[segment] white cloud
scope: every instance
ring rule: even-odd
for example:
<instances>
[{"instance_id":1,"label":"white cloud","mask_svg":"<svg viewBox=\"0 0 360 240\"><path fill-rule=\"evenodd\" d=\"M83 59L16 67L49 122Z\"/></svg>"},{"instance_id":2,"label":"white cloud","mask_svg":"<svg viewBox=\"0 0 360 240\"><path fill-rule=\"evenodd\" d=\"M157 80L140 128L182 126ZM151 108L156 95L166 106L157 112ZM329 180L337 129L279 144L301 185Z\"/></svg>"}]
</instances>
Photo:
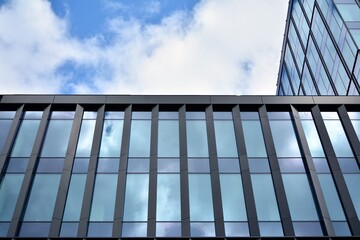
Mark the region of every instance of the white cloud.
<instances>
[{"instance_id":1,"label":"white cloud","mask_svg":"<svg viewBox=\"0 0 360 240\"><path fill-rule=\"evenodd\" d=\"M199 3L191 13L179 11L165 18L157 25L146 25L134 19L126 21L121 18L109 19L109 29L114 35L114 40L106 46L99 44L101 36L85 40L79 40L69 34L69 21L59 18L51 11L50 3L40 0L31 2L18 0L0 8L0 75L1 93L60 93L66 84L75 93L110 93L133 94L274 94L286 15L287 2L283 0L266 1L206 0ZM69 82L71 74L57 74L56 69L67 61L71 61L77 66L93 67L95 72L87 82ZM154 12L160 7L154 4Z\"/></svg>"}]
</instances>

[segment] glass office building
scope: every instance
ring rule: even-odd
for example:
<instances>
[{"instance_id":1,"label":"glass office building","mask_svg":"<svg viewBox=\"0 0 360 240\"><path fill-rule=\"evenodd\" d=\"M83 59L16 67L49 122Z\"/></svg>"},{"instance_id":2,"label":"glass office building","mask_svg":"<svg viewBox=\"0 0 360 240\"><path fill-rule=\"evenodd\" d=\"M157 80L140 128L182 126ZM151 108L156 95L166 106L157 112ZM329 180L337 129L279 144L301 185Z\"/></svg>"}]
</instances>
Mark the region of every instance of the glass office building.
<instances>
[{"instance_id":1,"label":"glass office building","mask_svg":"<svg viewBox=\"0 0 360 240\"><path fill-rule=\"evenodd\" d=\"M283 45L282 54L277 86L277 95L359 95L360 91L360 2L357 0L291 0L289 4L289 8Z\"/></svg>"},{"instance_id":2,"label":"glass office building","mask_svg":"<svg viewBox=\"0 0 360 240\"><path fill-rule=\"evenodd\" d=\"M0 236L6 238L83 238L180 237L184 238L201 237L209 238L254 237L284 237L295 238L306 236L323 238L331 236L348 237L360 237L360 142L360 97L304 96L125 96L95 95L71 96L57 95L1 95L0 100L0 167L1 171L0 194Z\"/></svg>"}]
</instances>

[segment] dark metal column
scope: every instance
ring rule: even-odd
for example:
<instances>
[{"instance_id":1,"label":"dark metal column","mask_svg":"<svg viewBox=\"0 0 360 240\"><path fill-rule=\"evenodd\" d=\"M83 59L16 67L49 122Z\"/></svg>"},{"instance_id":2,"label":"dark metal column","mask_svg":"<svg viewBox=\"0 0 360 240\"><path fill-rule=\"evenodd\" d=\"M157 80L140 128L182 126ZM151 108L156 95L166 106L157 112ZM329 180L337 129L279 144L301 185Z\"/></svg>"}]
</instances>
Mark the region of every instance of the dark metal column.
<instances>
[{"instance_id":1,"label":"dark metal column","mask_svg":"<svg viewBox=\"0 0 360 240\"><path fill-rule=\"evenodd\" d=\"M104 105L99 108L96 121L91 152L88 170L85 186L85 190L84 195L81 212L79 225L78 230L78 237L86 237L87 233L88 223L90 215L92 198L95 180L98 158L100 146L105 111L105 107Z\"/></svg>"},{"instance_id":2,"label":"dark metal column","mask_svg":"<svg viewBox=\"0 0 360 240\"><path fill-rule=\"evenodd\" d=\"M319 134L320 139L322 143L326 158L327 158L328 162L334 181L336 187L338 191L340 199L342 203L346 217L348 221L351 232L355 235L360 235L360 229L359 220L357 216L356 211L351 199L350 193L349 193L342 173L334 150L324 122L321 115L320 109L318 105L315 105L311 110L314 121Z\"/></svg>"},{"instance_id":3,"label":"dark metal column","mask_svg":"<svg viewBox=\"0 0 360 240\"><path fill-rule=\"evenodd\" d=\"M215 135L215 131L213 117L213 110L211 105L206 108L206 122L207 130L208 144L210 164L210 170L211 182L214 210L215 228L216 236L221 237L225 236L224 220L223 213L221 193L220 180L218 166L216 144Z\"/></svg>"},{"instance_id":4,"label":"dark metal column","mask_svg":"<svg viewBox=\"0 0 360 240\"><path fill-rule=\"evenodd\" d=\"M12 145L15 139L17 131L20 125L20 120L23 113L22 114L24 106L23 104L22 106L18 108L15 115L8 133L8 135L4 145L3 148L2 152L0 156L0 173L4 173L5 169L4 168L6 161L7 158L10 153ZM1 181L1 177L0 179Z\"/></svg>"},{"instance_id":5,"label":"dark metal column","mask_svg":"<svg viewBox=\"0 0 360 240\"><path fill-rule=\"evenodd\" d=\"M186 123L186 109L184 104L179 110L179 119L180 141L180 176L181 198L181 215L182 223L181 221L182 233L182 237L190 237L190 221L189 198L188 174L187 150L187 146Z\"/></svg>"},{"instance_id":6,"label":"dark metal column","mask_svg":"<svg viewBox=\"0 0 360 240\"><path fill-rule=\"evenodd\" d=\"M159 105L156 105L152 110L151 133L151 140L150 157L150 161L149 184L149 193L148 216L148 220L147 237L155 237L156 233L156 208L157 186L157 166L158 144L158 125Z\"/></svg>"},{"instance_id":7,"label":"dark metal column","mask_svg":"<svg viewBox=\"0 0 360 240\"><path fill-rule=\"evenodd\" d=\"M36 137L34 143L31 154L26 171L20 191L19 195L13 215L11 224L9 228L8 237L15 237L20 227L20 222L22 219L23 214L26 208L26 204L28 196L30 192L32 184L35 174L37 165L37 161L41 148L43 139L47 128L48 120L50 114L50 110L51 106L48 106L43 112L42 118L40 123Z\"/></svg>"},{"instance_id":8,"label":"dark metal column","mask_svg":"<svg viewBox=\"0 0 360 240\"><path fill-rule=\"evenodd\" d=\"M82 118L84 109L80 105L76 105L76 110L69 141L62 174L60 181L59 189L54 209L49 235L51 237L55 237L59 236L61 225L62 218L64 210L69 186L71 177L71 173L78 139L80 131Z\"/></svg>"},{"instance_id":9,"label":"dark metal column","mask_svg":"<svg viewBox=\"0 0 360 240\"><path fill-rule=\"evenodd\" d=\"M232 110L233 117L234 121L235 134L240 162L241 176L243 184L244 195L249 226L250 236L260 236L260 231L258 223L254 195L252 187L251 178L248 160L247 155L243 130L241 122L240 111L238 104Z\"/></svg>"},{"instance_id":10,"label":"dark metal column","mask_svg":"<svg viewBox=\"0 0 360 240\"><path fill-rule=\"evenodd\" d=\"M131 126L131 119L132 107L131 105L126 108L125 112L123 130L121 150L120 159L120 165L118 175L118 180L116 196L115 207L114 219L113 230L113 237L117 238L121 236L122 230L122 223L124 208L125 195L126 177L128 157Z\"/></svg>"},{"instance_id":11,"label":"dark metal column","mask_svg":"<svg viewBox=\"0 0 360 240\"><path fill-rule=\"evenodd\" d=\"M279 165L271 132L270 125L267 115L266 108L264 104L259 110L260 120L264 136L265 143L268 156L272 176L277 200L279 208L280 216L282 221L284 233L285 236L294 236L294 229L292 223L290 212L287 200L283 182Z\"/></svg>"},{"instance_id":12,"label":"dark metal column","mask_svg":"<svg viewBox=\"0 0 360 240\"><path fill-rule=\"evenodd\" d=\"M313 160L311 154L301 122L298 112L293 106L291 106L292 112L294 118L294 122L296 129L297 136L300 144L300 149L302 153L305 165L308 170L312 186L315 194L316 202L318 206L320 216L320 220L322 227L324 231L324 235L331 236L335 236L334 228L333 227L330 216L321 187L320 182L318 178Z\"/></svg>"}]
</instances>

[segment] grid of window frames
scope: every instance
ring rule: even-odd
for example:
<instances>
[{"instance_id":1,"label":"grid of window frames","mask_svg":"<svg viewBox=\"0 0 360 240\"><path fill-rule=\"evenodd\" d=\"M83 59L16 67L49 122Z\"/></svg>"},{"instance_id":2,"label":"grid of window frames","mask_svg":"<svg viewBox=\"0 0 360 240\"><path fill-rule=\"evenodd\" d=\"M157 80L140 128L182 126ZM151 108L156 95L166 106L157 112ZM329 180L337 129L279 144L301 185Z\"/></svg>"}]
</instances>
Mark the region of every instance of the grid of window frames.
<instances>
[{"instance_id":1,"label":"grid of window frames","mask_svg":"<svg viewBox=\"0 0 360 240\"><path fill-rule=\"evenodd\" d=\"M360 7L356 0L338 1L340 0L293 0L289 6L290 15L287 24L287 28L286 35L284 39L284 52L281 64L277 91L278 95L359 95L360 71L359 61L360 47Z\"/></svg>"},{"instance_id":2,"label":"grid of window frames","mask_svg":"<svg viewBox=\"0 0 360 240\"><path fill-rule=\"evenodd\" d=\"M256 108L251 111L213 111L205 106L203 111L186 111L184 124L182 128L178 111L154 111L137 111L132 111L128 139L123 137L125 112L105 111L102 128L92 193L87 230L87 237L114 237L114 222L116 199L122 143L127 140L129 146L127 158L125 185L121 189L124 197L123 214L120 237L145 237L149 235L149 227L153 227L156 237L213 237L217 236L234 237L259 236L280 237L287 233L276 189L280 180L274 177L274 172L279 170L295 236L323 236L328 232L321 218L317 193L314 188L298 137L298 132L291 111L267 111L267 118L261 118ZM97 112L84 111L78 121L73 111L50 111L48 121L41 111L24 111L19 119L19 123L2 171L0 189L0 236L7 236L11 225L14 221L14 211L20 195L25 193L26 197L16 235L22 237L47 237L54 222L55 201L65 192L59 190L61 175L65 173L64 163L75 121L80 122L67 189L60 230L57 234L61 237L77 237L85 190L90 171L89 164L96 130ZM321 118L327 134L322 133L313 118L314 114L309 107L307 112L299 111L301 126L304 132L326 207L328 211L335 236L353 236L360 222L349 222L349 209L345 212L343 190L339 188L338 179L323 145L328 136L338 164L357 219L360 213L360 178L359 161L353 151L353 146L343 125L344 116L340 117L335 108L332 112L321 110ZM180 148L181 134L186 137L188 186L181 188ZM0 122L2 129L1 142L6 143L16 111L1 111ZM41 137L41 145L33 172L32 184L26 185L23 180L29 166L35 142ZM348 110L347 114L354 136L359 140L360 113ZM249 170L240 168L238 132L242 133ZM279 169L271 169L267 145L274 144ZM182 201L189 201L189 233L184 226ZM250 174L253 196L248 197L243 185L243 174ZM149 206L155 200L156 212L155 225L149 225ZM249 211L255 211L259 233L249 226ZM217 167L211 164L211 142L215 142ZM218 180L221 202L218 206L213 190ZM156 169L150 169L151 152L155 152ZM266 136L263 121L269 122L271 136ZM151 186L155 184L155 199L149 200ZM255 209L248 210L248 200L253 198ZM149 179L153 171L156 177L154 183ZM219 224L215 217L221 214L223 220ZM237 129L236 121L240 121L242 130ZM218 232L222 230L217 224L223 225L223 235ZM42 127L44 131L44 137L39 136ZM210 138L213 125L214 140ZM157 145L150 143L157 138ZM151 150L152 146L156 146L156 151ZM179 129L187 129L182 134ZM41 126L43 120L46 124Z\"/></svg>"}]
</instances>

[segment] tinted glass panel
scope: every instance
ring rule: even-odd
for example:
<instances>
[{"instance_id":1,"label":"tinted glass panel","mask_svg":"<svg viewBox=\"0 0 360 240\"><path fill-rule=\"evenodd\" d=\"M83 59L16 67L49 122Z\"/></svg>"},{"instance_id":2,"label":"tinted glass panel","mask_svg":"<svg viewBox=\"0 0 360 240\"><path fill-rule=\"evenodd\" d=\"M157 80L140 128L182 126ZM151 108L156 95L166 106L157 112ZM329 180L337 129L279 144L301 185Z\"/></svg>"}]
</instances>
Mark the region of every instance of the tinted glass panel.
<instances>
[{"instance_id":1,"label":"tinted glass panel","mask_svg":"<svg viewBox=\"0 0 360 240\"><path fill-rule=\"evenodd\" d=\"M178 119L179 117L179 116L178 112L159 112L159 119Z\"/></svg>"},{"instance_id":2,"label":"tinted glass panel","mask_svg":"<svg viewBox=\"0 0 360 240\"><path fill-rule=\"evenodd\" d=\"M61 111L55 111L51 113L51 118L54 119L73 119L75 115L75 112Z\"/></svg>"},{"instance_id":3,"label":"tinted glass panel","mask_svg":"<svg viewBox=\"0 0 360 240\"><path fill-rule=\"evenodd\" d=\"M283 236L283 232L281 222L259 222L260 234L262 236L269 236L274 237L279 236Z\"/></svg>"},{"instance_id":4,"label":"tinted glass panel","mask_svg":"<svg viewBox=\"0 0 360 240\"><path fill-rule=\"evenodd\" d=\"M68 192L66 203L66 205L63 217L63 221L79 221L80 217L81 210L84 193L86 180L86 175L84 174L74 174L71 176L71 180Z\"/></svg>"},{"instance_id":5,"label":"tinted glass panel","mask_svg":"<svg viewBox=\"0 0 360 240\"><path fill-rule=\"evenodd\" d=\"M196 237L208 237L215 236L215 228L214 223L190 223L190 228L191 236Z\"/></svg>"},{"instance_id":6,"label":"tinted glass panel","mask_svg":"<svg viewBox=\"0 0 360 240\"><path fill-rule=\"evenodd\" d=\"M6 138L8 134L9 130L11 126L12 120L0 120L0 130L1 128L0 135L0 153L1 153L6 140Z\"/></svg>"},{"instance_id":7,"label":"tinted glass panel","mask_svg":"<svg viewBox=\"0 0 360 240\"><path fill-rule=\"evenodd\" d=\"M189 174L189 189L190 211L190 221L214 221L213 209L212 194L211 187L210 174Z\"/></svg>"},{"instance_id":8,"label":"tinted glass panel","mask_svg":"<svg viewBox=\"0 0 360 240\"><path fill-rule=\"evenodd\" d=\"M15 115L15 112L13 111L0 111L0 118L3 119L13 119Z\"/></svg>"},{"instance_id":9,"label":"tinted glass panel","mask_svg":"<svg viewBox=\"0 0 360 240\"><path fill-rule=\"evenodd\" d=\"M318 222L294 222L293 224L296 237L297 236L321 236L323 235L320 223Z\"/></svg>"},{"instance_id":10,"label":"tinted glass panel","mask_svg":"<svg viewBox=\"0 0 360 240\"><path fill-rule=\"evenodd\" d=\"M348 189L358 217L360 217L360 174L344 174L344 176L346 183Z\"/></svg>"},{"instance_id":11,"label":"tinted glass panel","mask_svg":"<svg viewBox=\"0 0 360 240\"><path fill-rule=\"evenodd\" d=\"M90 221L112 221L114 217L115 202L117 182L117 174L97 174L96 177L94 190L92 203L90 217Z\"/></svg>"},{"instance_id":12,"label":"tinted glass panel","mask_svg":"<svg viewBox=\"0 0 360 240\"><path fill-rule=\"evenodd\" d=\"M166 223L157 223L156 226L156 236L161 237L180 237L181 235L181 223L173 222L168 222Z\"/></svg>"},{"instance_id":13,"label":"tinted glass panel","mask_svg":"<svg viewBox=\"0 0 360 240\"><path fill-rule=\"evenodd\" d=\"M205 158L189 158L188 161L188 171L192 173L199 173L201 172L206 173L210 172L210 170L209 159Z\"/></svg>"},{"instance_id":14,"label":"tinted glass panel","mask_svg":"<svg viewBox=\"0 0 360 240\"><path fill-rule=\"evenodd\" d=\"M156 211L157 221L181 221L181 215L180 192L180 174L159 174L157 181L157 206Z\"/></svg>"},{"instance_id":15,"label":"tinted glass panel","mask_svg":"<svg viewBox=\"0 0 360 240\"><path fill-rule=\"evenodd\" d=\"M248 158L249 157L266 157L267 155L263 138L263 135L260 123L259 121L242 121L243 130L244 134L246 149Z\"/></svg>"},{"instance_id":16,"label":"tinted glass panel","mask_svg":"<svg viewBox=\"0 0 360 240\"><path fill-rule=\"evenodd\" d=\"M250 158L248 159L249 163L250 171L252 173L269 173L270 171L270 167L267 158Z\"/></svg>"},{"instance_id":17,"label":"tinted glass panel","mask_svg":"<svg viewBox=\"0 0 360 240\"><path fill-rule=\"evenodd\" d=\"M90 155L92 143L94 133L95 125L95 120L83 120L81 125L81 129L79 139L77 144L76 155L78 157L90 157Z\"/></svg>"},{"instance_id":18,"label":"tinted glass panel","mask_svg":"<svg viewBox=\"0 0 360 240\"><path fill-rule=\"evenodd\" d=\"M353 153L351 149L348 141L340 121L338 120L324 120L329 136L335 151L337 157L353 157Z\"/></svg>"},{"instance_id":19,"label":"tinted glass panel","mask_svg":"<svg viewBox=\"0 0 360 240\"><path fill-rule=\"evenodd\" d=\"M39 161L37 169L37 172L48 173L61 173L63 169L64 162L64 158L40 158Z\"/></svg>"},{"instance_id":20,"label":"tinted glass panel","mask_svg":"<svg viewBox=\"0 0 360 240\"><path fill-rule=\"evenodd\" d=\"M130 144L129 155L131 157L149 157L150 155L150 141L151 125L151 121L142 120L133 120L131 124Z\"/></svg>"},{"instance_id":21,"label":"tinted glass panel","mask_svg":"<svg viewBox=\"0 0 360 240\"><path fill-rule=\"evenodd\" d=\"M88 171L89 159L90 158L75 158L74 160L73 169L73 173L86 173Z\"/></svg>"},{"instance_id":22,"label":"tinted glass panel","mask_svg":"<svg viewBox=\"0 0 360 240\"><path fill-rule=\"evenodd\" d=\"M60 236L63 237L75 237L77 236L78 224L79 223L62 223L61 227Z\"/></svg>"},{"instance_id":23,"label":"tinted glass panel","mask_svg":"<svg viewBox=\"0 0 360 240\"><path fill-rule=\"evenodd\" d=\"M91 223L90 221L88 228L88 234L86 234L90 237L110 237L112 236L112 232L113 224L111 223Z\"/></svg>"},{"instance_id":24,"label":"tinted glass panel","mask_svg":"<svg viewBox=\"0 0 360 240\"><path fill-rule=\"evenodd\" d=\"M127 174L126 185L125 202L124 211L124 221L147 221L148 207L148 198L149 178L149 174Z\"/></svg>"},{"instance_id":25,"label":"tinted glass panel","mask_svg":"<svg viewBox=\"0 0 360 240\"><path fill-rule=\"evenodd\" d=\"M123 124L123 120L104 120L104 123L102 135L100 151L99 156L102 157L120 157L120 151L122 139Z\"/></svg>"},{"instance_id":26,"label":"tinted glass panel","mask_svg":"<svg viewBox=\"0 0 360 240\"><path fill-rule=\"evenodd\" d=\"M0 237L6 237L7 235L8 230L10 226L10 222L3 222L1 223L0 221Z\"/></svg>"},{"instance_id":27,"label":"tinted glass panel","mask_svg":"<svg viewBox=\"0 0 360 240\"><path fill-rule=\"evenodd\" d=\"M27 158L10 158L9 161L8 166L6 170L8 173L12 172L21 173L25 172L28 164L29 159Z\"/></svg>"},{"instance_id":28,"label":"tinted glass panel","mask_svg":"<svg viewBox=\"0 0 360 240\"><path fill-rule=\"evenodd\" d=\"M214 122L215 128L215 133L216 141L217 153L218 157L236 157L238 156L235 136L234 127L233 121L216 121Z\"/></svg>"},{"instance_id":29,"label":"tinted glass panel","mask_svg":"<svg viewBox=\"0 0 360 240\"><path fill-rule=\"evenodd\" d=\"M206 125L205 121L188 121L186 123L187 125L186 129L187 134L187 138L188 156L191 157L207 157L208 155L208 145L207 138Z\"/></svg>"},{"instance_id":30,"label":"tinted glass panel","mask_svg":"<svg viewBox=\"0 0 360 240\"><path fill-rule=\"evenodd\" d=\"M161 157L179 157L179 125L178 121L174 121L168 120L170 121L160 120L158 128L159 128L158 143L158 156Z\"/></svg>"},{"instance_id":31,"label":"tinted glass panel","mask_svg":"<svg viewBox=\"0 0 360 240\"><path fill-rule=\"evenodd\" d=\"M297 140L295 134L292 122L290 121L277 121L272 120L270 123L271 130L275 146L276 152L278 157L301 157L301 156Z\"/></svg>"},{"instance_id":32,"label":"tinted glass panel","mask_svg":"<svg viewBox=\"0 0 360 240\"><path fill-rule=\"evenodd\" d=\"M290 173L291 172L295 173L298 172L305 172L305 170L302 158L279 158L278 160L280 167L281 171L284 172Z\"/></svg>"},{"instance_id":33,"label":"tinted glass panel","mask_svg":"<svg viewBox=\"0 0 360 240\"><path fill-rule=\"evenodd\" d=\"M240 172L239 159L237 158L219 158L218 160L219 168L219 172L222 173L238 173Z\"/></svg>"},{"instance_id":34,"label":"tinted glass panel","mask_svg":"<svg viewBox=\"0 0 360 240\"><path fill-rule=\"evenodd\" d=\"M147 223L123 223L122 230L122 236L125 237L143 237L147 236Z\"/></svg>"},{"instance_id":35,"label":"tinted glass panel","mask_svg":"<svg viewBox=\"0 0 360 240\"><path fill-rule=\"evenodd\" d=\"M6 174L2 181L0 185L0 221L11 221L12 217L20 190L24 175L22 174Z\"/></svg>"},{"instance_id":36,"label":"tinted glass panel","mask_svg":"<svg viewBox=\"0 0 360 240\"><path fill-rule=\"evenodd\" d=\"M99 158L98 161L97 172L100 173L117 173L119 168L119 159L117 158Z\"/></svg>"},{"instance_id":37,"label":"tinted glass panel","mask_svg":"<svg viewBox=\"0 0 360 240\"><path fill-rule=\"evenodd\" d=\"M51 221L53 213L61 175L59 174L36 174L27 206L24 218L24 221Z\"/></svg>"},{"instance_id":38,"label":"tinted glass panel","mask_svg":"<svg viewBox=\"0 0 360 240\"><path fill-rule=\"evenodd\" d=\"M164 158L166 159L158 159L158 172L164 173L169 172L179 172L180 170L180 160L178 159L170 159Z\"/></svg>"},{"instance_id":39,"label":"tinted glass panel","mask_svg":"<svg viewBox=\"0 0 360 240\"><path fill-rule=\"evenodd\" d=\"M337 236L351 236L351 233L348 225L347 222L333 222L333 225L336 237Z\"/></svg>"},{"instance_id":40,"label":"tinted glass panel","mask_svg":"<svg viewBox=\"0 0 360 240\"><path fill-rule=\"evenodd\" d=\"M13 157L29 157L31 154L32 149L35 139L36 135L40 122L40 120L23 120L17 134L13 147L11 155Z\"/></svg>"},{"instance_id":41,"label":"tinted glass panel","mask_svg":"<svg viewBox=\"0 0 360 240\"><path fill-rule=\"evenodd\" d=\"M22 222L20 233L19 235L25 237L46 237L49 235L50 223L44 223L28 222L24 222L23 224Z\"/></svg>"},{"instance_id":42,"label":"tinted glass panel","mask_svg":"<svg viewBox=\"0 0 360 240\"><path fill-rule=\"evenodd\" d=\"M136 172L140 173L149 172L149 158L129 158L128 161L127 172L136 173Z\"/></svg>"},{"instance_id":43,"label":"tinted glass panel","mask_svg":"<svg viewBox=\"0 0 360 240\"><path fill-rule=\"evenodd\" d=\"M305 134L312 157L325 157L325 155L315 126L314 122L311 120L304 120L303 119L302 124Z\"/></svg>"},{"instance_id":44,"label":"tinted glass panel","mask_svg":"<svg viewBox=\"0 0 360 240\"><path fill-rule=\"evenodd\" d=\"M231 222L225 222L225 235L229 237L248 236L249 236L249 230L248 225L247 223Z\"/></svg>"},{"instance_id":45,"label":"tinted glass panel","mask_svg":"<svg viewBox=\"0 0 360 240\"><path fill-rule=\"evenodd\" d=\"M50 120L42 149L41 156L44 157L65 157L67 149L69 139L72 125L72 121L68 120Z\"/></svg>"}]
</instances>

